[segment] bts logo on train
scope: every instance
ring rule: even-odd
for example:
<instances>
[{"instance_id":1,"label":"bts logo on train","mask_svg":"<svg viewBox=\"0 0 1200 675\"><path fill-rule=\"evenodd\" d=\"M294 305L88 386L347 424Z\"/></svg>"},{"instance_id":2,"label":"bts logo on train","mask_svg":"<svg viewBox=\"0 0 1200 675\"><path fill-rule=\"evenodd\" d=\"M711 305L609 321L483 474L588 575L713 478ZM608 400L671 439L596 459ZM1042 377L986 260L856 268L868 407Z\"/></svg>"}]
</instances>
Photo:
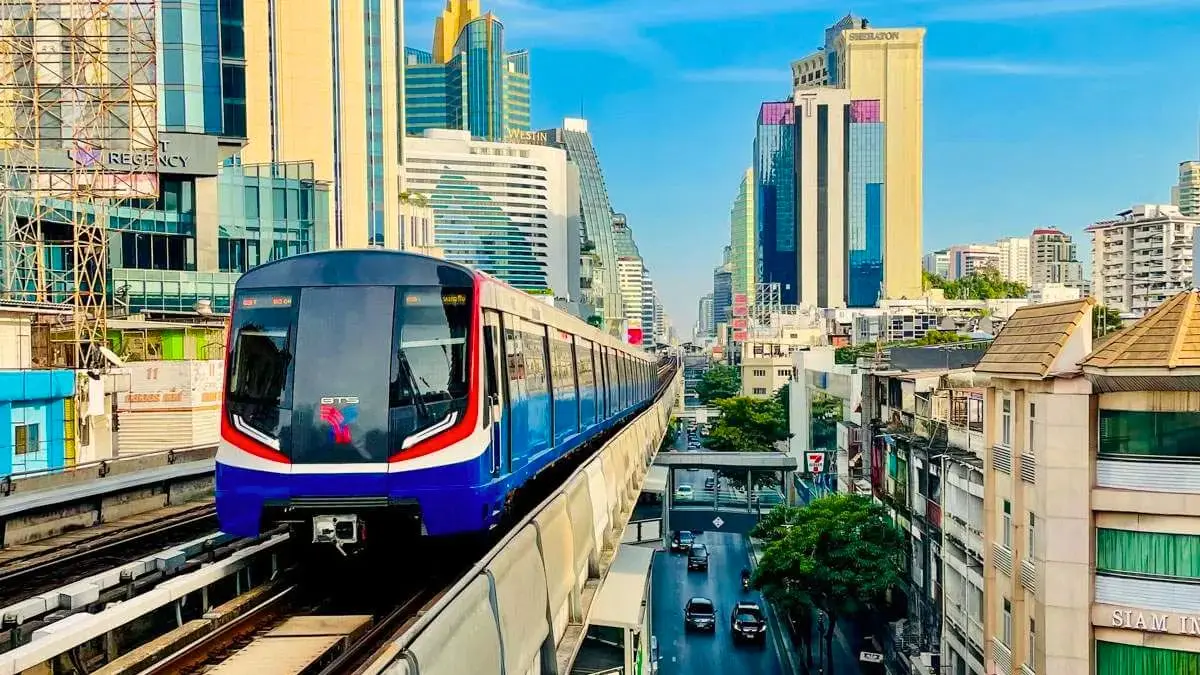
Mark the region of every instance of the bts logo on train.
<instances>
[{"instance_id":1,"label":"bts logo on train","mask_svg":"<svg viewBox=\"0 0 1200 675\"><path fill-rule=\"evenodd\" d=\"M359 398L351 396L338 396L334 397L323 397L320 402L320 417L322 421L330 425L330 441L339 444L348 444L353 442L352 435L349 425L355 421L358 415L358 408Z\"/></svg>"}]
</instances>

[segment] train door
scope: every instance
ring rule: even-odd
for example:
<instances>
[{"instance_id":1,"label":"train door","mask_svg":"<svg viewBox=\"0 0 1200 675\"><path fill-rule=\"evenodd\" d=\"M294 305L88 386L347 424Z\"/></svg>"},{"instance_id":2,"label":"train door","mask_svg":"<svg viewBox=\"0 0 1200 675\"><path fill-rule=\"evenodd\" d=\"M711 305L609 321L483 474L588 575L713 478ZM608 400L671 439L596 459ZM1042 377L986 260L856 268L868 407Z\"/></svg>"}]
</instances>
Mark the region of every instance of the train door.
<instances>
[{"instance_id":1,"label":"train door","mask_svg":"<svg viewBox=\"0 0 1200 675\"><path fill-rule=\"evenodd\" d=\"M491 472L493 477L508 473L510 469L508 459L509 430L511 417L508 403L506 357L503 336L503 319L497 311L484 310L485 380L485 412L491 425Z\"/></svg>"}]
</instances>

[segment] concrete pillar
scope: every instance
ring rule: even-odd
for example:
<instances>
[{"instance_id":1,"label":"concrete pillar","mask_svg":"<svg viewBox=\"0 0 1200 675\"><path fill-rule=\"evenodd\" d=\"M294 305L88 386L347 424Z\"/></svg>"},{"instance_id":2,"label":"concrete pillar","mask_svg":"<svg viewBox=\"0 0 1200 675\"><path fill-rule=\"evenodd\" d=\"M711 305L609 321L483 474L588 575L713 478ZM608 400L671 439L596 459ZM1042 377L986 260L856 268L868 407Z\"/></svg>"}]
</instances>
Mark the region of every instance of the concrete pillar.
<instances>
[{"instance_id":1,"label":"concrete pillar","mask_svg":"<svg viewBox=\"0 0 1200 675\"><path fill-rule=\"evenodd\" d=\"M194 184L195 222L196 271L201 272L214 272L219 270L218 244L219 226L218 177L197 177Z\"/></svg>"}]
</instances>

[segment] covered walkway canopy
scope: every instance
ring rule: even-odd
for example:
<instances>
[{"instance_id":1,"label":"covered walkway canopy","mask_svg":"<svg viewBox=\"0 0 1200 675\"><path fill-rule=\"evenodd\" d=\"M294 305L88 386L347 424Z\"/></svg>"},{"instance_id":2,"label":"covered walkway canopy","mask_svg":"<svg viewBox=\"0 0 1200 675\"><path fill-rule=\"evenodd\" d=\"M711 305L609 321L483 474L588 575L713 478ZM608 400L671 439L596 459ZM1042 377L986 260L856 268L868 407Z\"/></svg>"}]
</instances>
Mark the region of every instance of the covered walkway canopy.
<instances>
[{"instance_id":1,"label":"covered walkway canopy","mask_svg":"<svg viewBox=\"0 0 1200 675\"><path fill-rule=\"evenodd\" d=\"M654 466L675 469L688 469L692 468L722 470L772 471L798 471L799 465L795 457L779 452L713 452L660 452L654 460ZM645 484L650 486L650 475ZM654 468L650 468L652 476Z\"/></svg>"}]
</instances>

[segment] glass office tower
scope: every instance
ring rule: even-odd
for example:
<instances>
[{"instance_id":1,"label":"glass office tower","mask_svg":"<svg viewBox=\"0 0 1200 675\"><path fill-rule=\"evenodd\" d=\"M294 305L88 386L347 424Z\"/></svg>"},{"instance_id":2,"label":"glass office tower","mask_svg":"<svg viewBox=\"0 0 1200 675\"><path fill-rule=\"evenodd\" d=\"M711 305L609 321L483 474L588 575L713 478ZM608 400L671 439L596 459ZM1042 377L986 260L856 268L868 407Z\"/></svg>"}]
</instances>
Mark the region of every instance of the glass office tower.
<instances>
[{"instance_id":1,"label":"glass office tower","mask_svg":"<svg viewBox=\"0 0 1200 675\"><path fill-rule=\"evenodd\" d=\"M756 252L757 278L760 283L779 283L782 304L797 304L796 201L795 162L795 109L792 101L764 102L760 108L754 145L755 224L757 248Z\"/></svg>"},{"instance_id":2,"label":"glass office tower","mask_svg":"<svg viewBox=\"0 0 1200 675\"><path fill-rule=\"evenodd\" d=\"M504 24L492 13L476 16L474 8L460 8L449 17L445 14L437 24L435 45L447 44L450 34L462 24L451 48L443 49L444 54L412 48L405 48L405 78L406 134L419 135L427 129L449 129L468 130L476 140L507 141L514 132L529 131L530 104L529 87L529 53L525 50L504 52Z\"/></svg>"},{"instance_id":3,"label":"glass office tower","mask_svg":"<svg viewBox=\"0 0 1200 675\"><path fill-rule=\"evenodd\" d=\"M884 200L885 196L884 167L885 127L880 114L880 102L876 100L853 100L851 104L847 127L848 178L846 182L847 234L847 305L851 307L874 307L883 293L883 242L885 223Z\"/></svg>"}]
</instances>

